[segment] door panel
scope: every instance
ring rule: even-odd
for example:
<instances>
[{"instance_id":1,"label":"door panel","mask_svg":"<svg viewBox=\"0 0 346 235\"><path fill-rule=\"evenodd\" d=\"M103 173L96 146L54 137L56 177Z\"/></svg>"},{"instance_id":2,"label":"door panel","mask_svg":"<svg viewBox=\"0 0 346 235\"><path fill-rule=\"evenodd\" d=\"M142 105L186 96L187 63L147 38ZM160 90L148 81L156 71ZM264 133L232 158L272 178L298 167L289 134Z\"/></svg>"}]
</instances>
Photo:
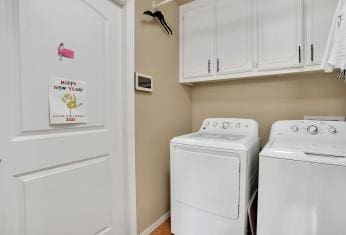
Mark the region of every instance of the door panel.
<instances>
[{"instance_id":1,"label":"door panel","mask_svg":"<svg viewBox=\"0 0 346 235\"><path fill-rule=\"evenodd\" d=\"M79 0L75 1L63 0L55 1L29 0L19 0L19 35L21 63L20 64L20 84L21 100L20 110L22 119L21 122L23 131L45 130L55 128L49 125L49 121L46 117L49 110L49 106L47 106L47 80L51 77L60 77L75 80L79 79L87 82L87 86L93 88L88 91L88 123L86 126L104 126L104 116L105 102L104 91L106 75L106 59L109 47L108 36L108 25L109 19L102 10L85 1ZM60 43L64 43L64 47L75 50L75 58L72 60L63 58L61 61L57 55L57 48ZM33 119L33 110L35 110L35 115ZM41 108L35 109L33 106Z\"/></svg>"},{"instance_id":2,"label":"door panel","mask_svg":"<svg viewBox=\"0 0 346 235\"><path fill-rule=\"evenodd\" d=\"M252 0L221 0L217 1L216 8L217 46L217 53L216 57L218 58L218 72L221 74L226 73L230 73L252 71L253 67L252 40Z\"/></svg>"},{"instance_id":3,"label":"door panel","mask_svg":"<svg viewBox=\"0 0 346 235\"><path fill-rule=\"evenodd\" d=\"M0 215L0 234L13 235L40 235L53 234L76 235L95 234L118 235L124 232L122 176L121 87L120 77L122 73L121 62L122 14L120 6L106 0L59 0L4 0L6 23L4 28L8 39L3 47L8 48L7 58L9 66L4 70L3 83L6 89L0 88L0 104L5 115L0 117L0 159L0 194L2 195ZM87 86L88 124L49 125L48 83L51 76L55 77L85 81ZM57 54L58 46L62 41L66 48L75 50L75 59L60 58Z\"/></svg>"},{"instance_id":4,"label":"door panel","mask_svg":"<svg viewBox=\"0 0 346 235\"><path fill-rule=\"evenodd\" d=\"M189 10L183 13L183 25L182 23L183 31L183 74L184 78L191 78L195 77L208 76L213 73L213 56L212 52L213 48L213 25L214 19L213 6L212 4Z\"/></svg>"},{"instance_id":5,"label":"door panel","mask_svg":"<svg viewBox=\"0 0 346 235\"><path fill-rule=\"evenodd\" d=\"M110 230L109 223L110 206L109 189L109 182L107 182L109 161L107 157L100 157L98 158L56 167L51 169L44 169L31 173L24 174L16 177L22 192L19 196L25 206L21 216L26 220L27 235L34 235L89 234L91 230L96 233L101 231ZM70 226L80 222L82 216L84 226Z\"/></svg>"},{"instance_id":6,"label":"door panel","mask_svg":"<svg viewBox=\"0 0 346 235\"><path fill-rule=\"evenodd\" d=\"M306 50L307 59L306 57L307 64L312 65L316 65L321 64L323 57L328 38L329 33L331 26L333 18L337 6L338 0L307 0L307 43Z\"/></svg>"},{"instance_id":7,"label":"door panel","mask_svg":"<svg viewBox=\"0 0 346 235\"><path fill-rule=\"evenodd\" d=\"M303 5L302 0L258 0L257 5L258 35L258 51L258 69L261 70L280 69L301 66L303 65L302 29L303 23L302 18L302 11ZM299 54L299 46L300 47L300 53Z\"/></svg>"},{"instance_id":8,"label":"door panel","mask_svg":"<svg viewBox=\"0 0 346 235\"><path fill-rule=\"evenodd\" d=\"M340 235L345 234L346 228L345 222L346 218L345 212L346 206L343 202L346 197L346 168L341 166L312 163L261 157L260 162L259 187L258 235L275 235L279 234L284 235L320 235L331 234Z\"/></svg>"}]
</instances>

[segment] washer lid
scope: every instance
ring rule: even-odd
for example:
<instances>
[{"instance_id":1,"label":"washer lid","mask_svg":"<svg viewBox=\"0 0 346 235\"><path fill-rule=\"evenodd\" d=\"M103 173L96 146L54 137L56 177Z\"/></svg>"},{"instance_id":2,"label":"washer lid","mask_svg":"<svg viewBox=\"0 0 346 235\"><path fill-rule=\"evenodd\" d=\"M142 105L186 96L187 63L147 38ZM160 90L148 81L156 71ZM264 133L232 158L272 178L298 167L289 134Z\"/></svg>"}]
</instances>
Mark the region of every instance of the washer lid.
<instances>
[{"instance_id":1,"label":"washer lid","mask_svg":"<svg viewBox=\"0 0 346 235\"><path fill-rule=\"evenodd\" d=\"M173 144L180 144L184 145L197 146L211 148L225 149L234 150L246 151L250 149L253 144L260 140L253 136L252 136L225 134L205 132L197 132L190 134L174 138L171 142Z\"/></svg>"},{"instance_id":2,"label":"washer lid","mask_svg":"<svg viewBox=\"0 0 346 235\"><path fill-rule=\"evenodd\" d=\"M265 148L260 154L263 156L278 158L283 158L295 160L301 160L315 162L320 162L321 159L325 159L321 162L331 164L342 162L346 157L346 122L314 121L304 120L292 121L280 121L275 123L272 127L269 141Z\"/></svg>"},{"instance_id":3,"label":"washer lid","mask_svg":"<svg viewBox=\"0 0 346 235\"><path fill-rule=\"evenodd\" d=\"M333 139L325 138L322 142L321 140L305 139L280 138L277 138L272 141L269 148L276 149L297 150L309 154L323 155L327 155L339 157L346 157L346 140L338 139Z\"/></svg>"},{"instance_id":4,"label":"washer lid","mask_svg":"<svg viewBox=\"0 0 346 235\"><path fill-rule=\"evenodd\" d=\"M337 165L346 166L346 144L342 141L330 142L329 143L327 139L324 143L319 142L307 141L292 139L282 139L278 138L271 141L267 144L260 154L261 157L266 157L283 159L316 163Z\"/></svg>"}]
</instances>

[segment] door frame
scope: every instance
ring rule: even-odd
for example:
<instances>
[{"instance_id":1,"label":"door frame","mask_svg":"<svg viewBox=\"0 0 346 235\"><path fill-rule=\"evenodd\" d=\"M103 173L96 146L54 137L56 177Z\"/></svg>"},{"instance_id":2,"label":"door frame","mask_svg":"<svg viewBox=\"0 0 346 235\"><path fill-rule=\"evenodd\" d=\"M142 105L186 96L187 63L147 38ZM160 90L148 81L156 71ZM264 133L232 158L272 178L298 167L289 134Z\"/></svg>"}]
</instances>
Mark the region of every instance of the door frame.
<instances>
[{"instance_id":1,"label":"door frame","mask_svg":"<svg viewBox=\"0 0 346 235\"><path fill-rule=\"evenodd\" d=\"M136 195L135 160L135 147L134 94L134 22L135 0L104 0L107 1L111 1L118 5L122 8L122 17L123 21L122 34L122 65L121 88L122 86L121 102L123 134L122 140L123 166L123 184L124 200L123 204L124 226L123 230L125 235L137 235ZM11 76L11 70L14 69L12 59L7 59L15 56L11 50L11 42L13 35L7 35L3 33L0 33L0 51L2 51L0 58L0 69L4 76ZM9 16L10 10L6 0L0 0L0 28L5 29L11 24ZM1 171L0 173L0 181L1 179ZM0 220L5 219L0 217ZM1 140L0 142L0 149L1 147Z\"/></svg>"},{"instance_id":2,"label":"door frame","mask_svg":"<svg viewBox=\"0 0 346 235\"><path fill-rule=\"evenodd\" d=\"M135 108L134 75L135 71L134 66L134 51L135 29L135 0L112 0L123 6L123 44L122 48L124 49L123 54L124 61L123 65L122 88L122 111L123 117L122 121L123 127L123 143L124 181L124 207L125 229L125 235L137 235L137 221L136 198L136 179L135 156Z\"/></svg>"}]
</instances>

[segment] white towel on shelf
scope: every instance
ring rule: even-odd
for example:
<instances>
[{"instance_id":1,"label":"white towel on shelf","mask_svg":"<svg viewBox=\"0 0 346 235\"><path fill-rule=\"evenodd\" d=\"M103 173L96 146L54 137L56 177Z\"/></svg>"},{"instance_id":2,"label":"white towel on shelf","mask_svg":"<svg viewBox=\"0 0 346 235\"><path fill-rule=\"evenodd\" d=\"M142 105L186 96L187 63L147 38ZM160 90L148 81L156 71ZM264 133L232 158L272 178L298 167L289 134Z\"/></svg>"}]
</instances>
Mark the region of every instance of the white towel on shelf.
<instances>
[{"instance_id":1,"label":"white towel on shelf","mask_svg":"<svg viewBox=\"0 0 346 235\"><path fill-rule=\"evenodd\" d=\"M327 72L333 72L334 69L339 69L343 70L346 69L346 3L345 5L346 0L339 0L335 14L332 24L322 63L322 68Z\"/></svg>"}]
</instances>

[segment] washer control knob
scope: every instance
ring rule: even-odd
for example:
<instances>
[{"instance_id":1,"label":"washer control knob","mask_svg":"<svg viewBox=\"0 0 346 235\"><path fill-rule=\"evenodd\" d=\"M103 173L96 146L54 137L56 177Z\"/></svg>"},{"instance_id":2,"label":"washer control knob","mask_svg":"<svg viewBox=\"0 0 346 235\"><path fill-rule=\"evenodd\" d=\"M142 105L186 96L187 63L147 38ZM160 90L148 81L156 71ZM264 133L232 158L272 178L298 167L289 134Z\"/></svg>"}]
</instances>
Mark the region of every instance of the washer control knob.
<instances>
[{"instance_id":1,"label":"washer control knob","mask_svg":"<svg viewBox=\"0 0 346 235\"><path fill-rule=\"evenodd\" d=\"M223 124L223 128L226 129L228 129L230 127L230 123L228 122L224 122Z\"/></svg>"},{"instance_id":2,"label":"washer control knob","mask_svg":"<svg viewBox=\"0 0 346 235\"><path fill-rule=\"evenodd\" d=\"M331 134L335 134L333 135L337 134L337 129L335 127L330 127L329 130L330 135Z\"/></svg>"},{"instance_id":3,"label":"washer control knob","mask_svg":"<svg viewBox=\"0 0 346 235\"><path fill-rule=\"evenodd\" d=\"M213 124L214 127L217 127L218 124L216 120Z\"/></svg>"},{"instance_id":4,"label":"washer control knob","mask_svg":"<svg viewBox=\"0 0 346 235\"><path fill-rule=\"evenodd\" d=\"M236 128L240 128L241 125L239 121L236 125Z\"/></svg>"},{"instance_id":5,"label":"washer control knob","mask_svg":"<svg viewBox=\"0 0 346 235\"><path fill-rule=\"evenodd\" d=\"M299 130L300 129L296 126L293 126L292 129L293 132L298 132Z\"/></svg>"},{"instance_id":6,"label":"washer control knob","mask_svg":"<svg viewBox=\"0 0 346 235\"><path fill-rule=\"evenodd\" d=\"M309 126L308 129L307 128L309 134L313 134L314 135L318 134L319 131L317 126L313 125L311 126Z\"/></svg>"}]
</instances>

